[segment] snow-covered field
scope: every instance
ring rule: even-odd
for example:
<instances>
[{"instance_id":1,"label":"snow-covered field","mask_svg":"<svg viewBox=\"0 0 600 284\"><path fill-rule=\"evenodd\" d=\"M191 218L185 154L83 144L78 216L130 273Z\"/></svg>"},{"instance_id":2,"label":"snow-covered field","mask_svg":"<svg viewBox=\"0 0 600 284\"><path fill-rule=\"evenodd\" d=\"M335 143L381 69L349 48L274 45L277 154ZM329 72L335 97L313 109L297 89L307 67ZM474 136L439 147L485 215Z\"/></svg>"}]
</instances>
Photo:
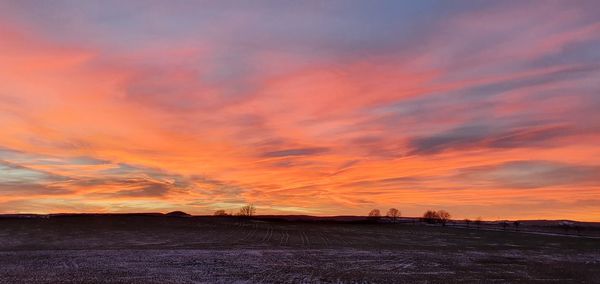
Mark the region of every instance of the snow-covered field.
<instances>
[{"instance_id":1,"label":"snow-covered field","mask_svg":"<svg viewBox=\"0 0 600 284\"><path fill-rule=\"evenodd\" d=\"M597 283L600 278L600 241L595 239L575 238L415 225L269 222L230 219L145 217L79 217L36 220L0 220L0 283L92 283L99 282L122 283L271 283L354 283L475 282L479 283L502 282L582 282Z\"/></svg>"}]
</instances>

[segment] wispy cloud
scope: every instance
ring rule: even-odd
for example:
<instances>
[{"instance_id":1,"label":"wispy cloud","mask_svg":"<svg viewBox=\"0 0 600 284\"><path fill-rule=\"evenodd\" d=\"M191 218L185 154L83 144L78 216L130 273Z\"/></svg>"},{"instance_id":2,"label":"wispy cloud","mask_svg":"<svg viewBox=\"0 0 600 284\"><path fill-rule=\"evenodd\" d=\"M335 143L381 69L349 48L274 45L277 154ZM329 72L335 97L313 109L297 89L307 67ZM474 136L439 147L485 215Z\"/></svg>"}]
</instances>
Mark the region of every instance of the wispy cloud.
<instances>
[{"instance_id":1,"label":"wispy cloud","mask_svg":"<svg viewBox=\"0 0 600 284\"><path fill-rule=\"evenodd\" d=\"M475 185L480 184L494 188L544 188L556 186L567 186L575 184L579 186L596 186L600 185L600 166L573 165L559 162L531 160L529 161L513 161L495 165L461 169L458 178L462 179L465 184L470 184Z\"/></svg>"},{"instance_id":2,"label":"wispy cloud","mask_svg":"<svg viewBox=\"0 0 600 284\"><path fill-rule=\"evenodd\" d=\"M512 129L500 126L490 125L476 125L462 126L443 133L439 133L429 137L416 137L409 142L409 146L412 150L408 154L434 154L450 150L463 150L487 148L523 148L540 147L553 145L553 139L563 138L573 134L573 131L567 127L561 126L545 126L517 127Z\"/></svg>"},{"instance_id":3,"label":"wispy cloud","mask_svg":"<svg viewBox=\"0 0 600 284\"><path fill-rule=\"evenodd\" d=\"M325 153L329 151L329 149L324 147L315 147L311 148L300 148L280 150L274 151L266 152L262 154L262 157L272 158L277 157L302 156L306 156L319 155Z\"/></svg>"}]
</instances>

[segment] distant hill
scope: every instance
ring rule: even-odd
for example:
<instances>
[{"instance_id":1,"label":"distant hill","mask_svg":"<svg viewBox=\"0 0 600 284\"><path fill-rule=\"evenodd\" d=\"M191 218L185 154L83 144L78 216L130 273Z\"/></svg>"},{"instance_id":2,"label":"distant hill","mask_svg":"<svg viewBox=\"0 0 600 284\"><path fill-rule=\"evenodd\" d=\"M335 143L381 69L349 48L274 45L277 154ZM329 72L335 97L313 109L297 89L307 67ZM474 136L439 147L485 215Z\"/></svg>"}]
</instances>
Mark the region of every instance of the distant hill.
<instances>
[{"instance_id":1,"label":"distant hill","mask_svg":"<svg viewBox=\"0 0 600 284\"><path fill-rule=\"evenodd\" d=\"M172 211L174 212L170 212L164 215L174 217L189 217L193 216L189 214L181 211Z\"/></svg>"}]
</instances>

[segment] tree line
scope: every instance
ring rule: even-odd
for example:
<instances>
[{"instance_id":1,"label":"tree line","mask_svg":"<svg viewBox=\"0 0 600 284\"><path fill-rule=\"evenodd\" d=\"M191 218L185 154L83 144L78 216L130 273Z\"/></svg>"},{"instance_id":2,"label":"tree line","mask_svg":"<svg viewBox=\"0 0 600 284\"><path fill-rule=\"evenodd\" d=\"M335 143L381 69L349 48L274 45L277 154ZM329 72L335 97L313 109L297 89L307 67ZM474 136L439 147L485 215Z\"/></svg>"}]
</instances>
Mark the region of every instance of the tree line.
<instances>
[{"instance_id":1,"label":"tree line","mask_svg":"<svg viewBox=\"0 0 600 284\"><path fill-rule=\"evenodd\" d=\"M237 213L228 213L224 210L219 210L215 211L213 215L216 216L232 216L247 217L251 217L255 215L256 213L256 207L252 204L247 204L249 205L242 206Z\"/></svg>"},{"instance_id":2,"label":"tree line","mask_svg":"<svg viewBox=\"0 0 600 284\"><path fill-rule=\"evenodd\" d=\"M233 212L228 213L226 210L221 209L214 212L213 216L230 216L251 217L256 214L256 207L252 204L247 204L249 205L242 206L237 213L234 214ZM432 223L440 223L444 225L449 219L451 215L447 212L443 210L435 211L429 210L423 215L423 219L427 222ZM385 216L395 224L401 216L401 211L396 208L389 208ZM383 217L379 209L374 209L369 212L367 217L369 220L376 221Z\"/></svg>"},{"instance_id":3,"label":"tree line","mask_svg":"<svg viewBox=\"0 0 600 284\"><path fill-rule=\"evenodd\" d=\"M451 219L451 214L445 210L426 210L420 219L421 222L432 224L440 224L444 227ZM368 213L367 218L368 220L376 222L385 217L392 223L396 223L401 216L401 211L396 208L390 208L384 216L379 209L373 209ZM252 204L242 206L236 213L221 210L216 210L213 215L216 216L227 216L250 217L254 216L256 213L256 207ZM584 230L584 226L567 221L563 221L557 226L567 233L572 230L580 234ZM503 221L498 223L505 231L509 227L513 227L518 232L521 225L521 221L513 221L511 222ZM474 226L479 229L482 226L483 222L480 216L474 220L464 219L463 222L466 227Z\"/></svg>"},{"instance_id":4,"label":"tree line","mask_svg":"<svg viewBox=\"0 0 600 284\"><path fill-rule=\"evenodd\" d=\"M450 213L444 210L437 210L439 211L432 210L428 210L422 215L421 221L433 224L433 223L437 223L442 224L444 227L451 217ZM401 217L401 213L398 209L394 208L390 208L387 212L386 216L391 222L396 223L399 218ZM383 217L379 209L372 209L368 214L368 219L373 221L377 221Z\"/></svg>"},{"instance_id":5,"label":"tree line","mask_svg":"<svg viewBox=\"0 0 600 284\"><path fill-rule=\"evenodd\" d=\"M395 223L401 216L401 212L398 209L394 208L390 208L387 212L386 217ZM372 209L368 214L368 219L371 220L376 221L382 218L381 210L377 209Z\"/></svg>"}]
</instances>

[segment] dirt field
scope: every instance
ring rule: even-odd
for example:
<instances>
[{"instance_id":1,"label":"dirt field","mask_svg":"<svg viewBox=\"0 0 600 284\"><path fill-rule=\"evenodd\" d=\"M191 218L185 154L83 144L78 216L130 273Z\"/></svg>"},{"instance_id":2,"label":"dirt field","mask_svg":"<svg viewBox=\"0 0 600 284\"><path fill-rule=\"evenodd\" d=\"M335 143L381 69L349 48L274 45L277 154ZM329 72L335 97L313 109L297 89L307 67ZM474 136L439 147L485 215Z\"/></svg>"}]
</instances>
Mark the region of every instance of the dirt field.
<instances>
[{"instance_id":1,"label":"dirt field","mask_svg":"<svg viewBox=\"0 0 600 284\"><path fill-rule=\"evenodd\" d=\"M142 216L79 216L42 219L0 219L0 283L89 283L100 282L123 283L254 283L258 282L327 283L454 283L527 282L536 283L557 282L600 283L600 239L528 234L509 231L495 231L408 224L362 224L327 222L273 222L204 217L184 218Z\"/></svg>"}]
</instances>

